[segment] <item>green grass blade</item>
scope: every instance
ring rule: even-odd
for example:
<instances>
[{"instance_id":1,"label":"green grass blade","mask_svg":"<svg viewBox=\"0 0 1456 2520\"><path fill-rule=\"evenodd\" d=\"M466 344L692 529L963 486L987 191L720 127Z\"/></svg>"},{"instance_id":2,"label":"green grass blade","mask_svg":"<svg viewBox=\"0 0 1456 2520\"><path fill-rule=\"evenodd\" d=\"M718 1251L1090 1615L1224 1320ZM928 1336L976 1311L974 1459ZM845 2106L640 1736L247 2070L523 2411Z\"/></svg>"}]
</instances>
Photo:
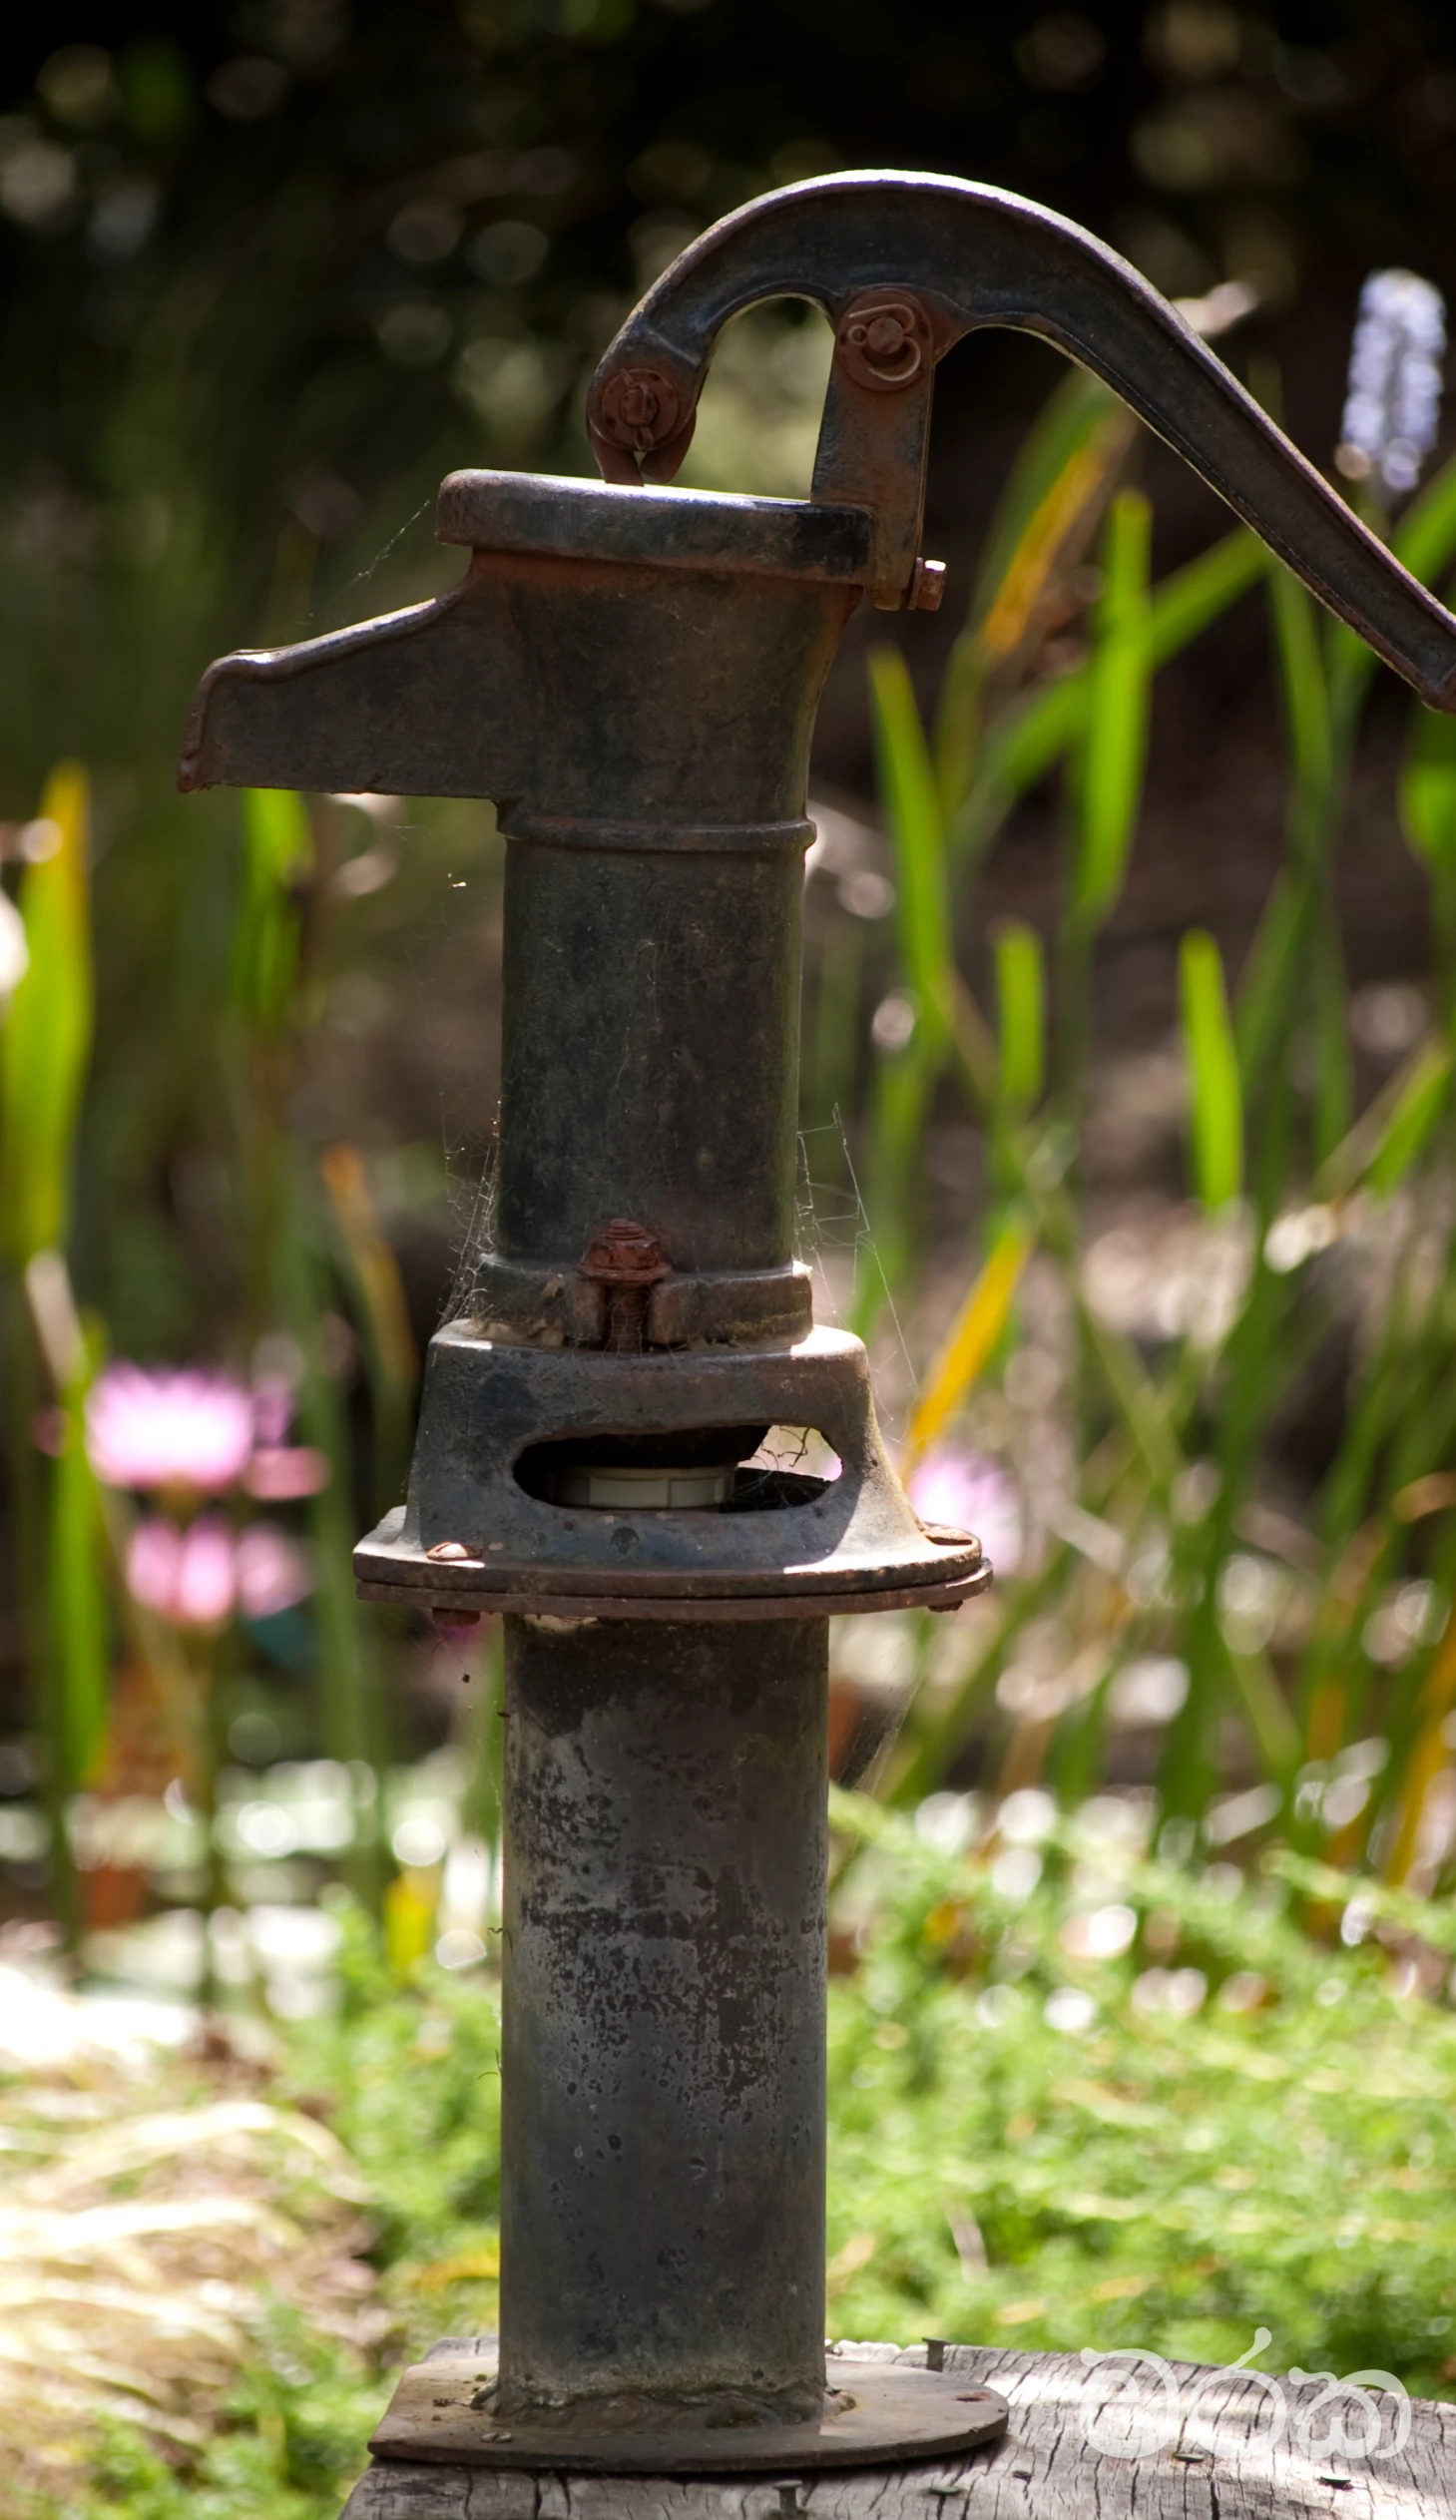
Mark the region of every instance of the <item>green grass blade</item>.
<instances>
[{"instance_id":1,"label":"green grass blade","mask_svg":"<svg viewBox=\"0 0 1456 2520\"><path fill-rule=\"evenodd\" d=\"M1008 709L987 733L981 746L975 783L949 833L956 856L978 853L1016 798L1047 773L1084 732L1090 704L1090 672L1084 666ZM1271 563L1266 547L1246 529L1240 528L1165 580L1152 593L1149 604L1149 655L1154 670L1167 663L1256 583Z\"/></svg>"},{"instance_id":2,"label":"green grass blade","mask_svg":"<svg viewBox=\"0 0 1456 2520\"><path fill-rule=\"evenodd\" d=\"M1261 579L1270 565L1268 549L1247 528L1239 528L1160 583L1151 593L1149 609L1149 644L1151 660L1155 670L1171 660Z\"/></svg>"},{"instance_id":3,"label":"green grass blade","mask_svg":"<svg viewBox=\"0 0 1456 2520\"><path fill-rule=\"evenodd\" d=\"M1239 1195L1243 1178L1243 1117L1238 1062L1229 1016L1221 960L1214 939L1205 931L1190 931L1182 940L1180 959L1182 1018L1190 1075L1190 1130L1195 1184L1201 1203L1212 1213Z\"/></svg>"},{"instance_id":4,"label":"green grass blade","mask_svg":"<svg viewBox=\"0 0 1456 2520\"><path fill-rule=\"evenodd\" d=\"M1434 871L1456 871L1456 719L1418 706L1412 713L1411 734L1399 775L1398 798L1402 829L1411 848Z\"/></svg>"},{"instance_id":5,"label":"green grass blade","mask_svg":"<svg viewBox=\"0 0 1456 2520\"><path fill-rule=\"evenodd\" d=\"M313 856L311 831L302 797L283 788L243 790L243 888L235 938L233 980L234 1005L249 1026L267 1034L282 1029L291 1016L300 961L301 921L296 890L311 870Z\"/></svg>"},{"instance_id":6,"label":"green grass blade","mask_svg":"<svg viewBox=\"0 0 1456 2520\"><path fill-rule=\"evenodd\" d=\"M1124 490L1113 502L1103 543L1103 591L1097 610L1095 647L1090 666L1090 708L1079 781L1079 832L1073 901L1080 923L1095 931L1108 919L1121 893L1141 801L1145 769L1152 662L1149 638L1148 570L1152 509L1142 494Z\"/></svg>"},{"instance_id":7,"label":"green grass blade","mask_svg":"<svg viewBox=\"0 0 1456 2520\"><path fill-rule=\"evenodd\" d=\"M96 1774L105 1743L110 1677L110 1623L102 1570L108 1552L101 1494L86 1448L84 1408L102 1342L86 1332L77 1313L65 1260L57 1251L45 1250L31 1257L22 1279L36 1355L43 1360L55 1400L58 1439L45 1466L44 1563L37 1592L44 1591L45 1617L32 1640L42 1726L50 1767L48 1789L57 1875L68 1874L70 1798ZM76 1922L75 1884L63 1884L68 1924Z\"/></svg>"},{"instance_id":8,"label":"green grass blade","mask_svg":"<svg viewBox=\"0 0 1456 2520\"><path fill-rule=\"evenodd\" d=\"M907 668L899 651L883 645L873 649L868 660L880 786L896 854L899 943L906 977L918 1001L917 1035L924 1053L940 1049L949 1037L952 991L951 920L945 867L943 823L933 765Z\"/></svg>"},{"instance_id":9,"label":"green grass blade","mask_svg":"<svg viewBox=\"0 0 1456 2520\"><path fill-rule=\"evenodd\" d=\"M1353 1114L1353 1089L1349 1037L1349 996L1337 918L1327 892L1322 891L1314 940L1313 978L1315 1059L1315 1076L1312 1103L1312 1156L1318 1166L1347 1136Z\"/></svg>"},{"instance_id":10,"label":"green grass blade","mask_svg":"<svg viewBox=\"0 0 1456 2520\"><path fill-rule=\"evenodd\" d=\"M998 1013L997 1097L1008 1112L1028 1113L1042 1097L1045 1074L1045 984L1043 944L1037 933L1022 921L1003 922L993 935Z\"/></svg>"},{"instance_id":11,"label":"green grass blade","mask_svg":"<svg viewBox=\"0 0 1456 2520\"><path fill-rule=\"evenodd\" d=\"M1391 534L1391 549L1406 568L1425 585L1432 585L1456 557L1456 457L1452 457L1435 473L1408 506Z\"/></svg>"},{"instance_id":12,"label":"green grass blade","mask_svg":"<svg viewBox=\"0 0 1456 2520\"><path fill-rule=\"evenodd\" d=\"M1016 676L1043 637L1049 599L1086 549L1137 435L1137 424L1127 406L1096 379L1074 370L1050 397L1022 450L993 521L966 626L948 661L936 720L935 755L940 791L947 813L960 805L971 783L980 726L983 688L989 676Z\"/></svg>"},{"instance_id":13,"label":"green grass blade","mask_svg":"<svg viewBox=\"0 0 1456 2520\"><path fill-rule=\"evenodd\" d=\"M89 921L89 788L85 769L68 762L54 771L43 796L40 821L56 835L49 853L27 864L19 894L30 964L15 990L0 1035L0 1244L13 1262L22 1266L37 1251L61 1248L66 1241L73 1148L89 1059L93 1025L93 984Z\"/></svg>"},{"instance_id":14,"label":"green grass blade","mask_svg":"<svg viewBox=\"0 0 1456 2520\"><path fill-rule=\"evenodd\" d=\"M1328 690L1312 599L1285 567L1272 569L1269 581L1286 728L1300 828L1307 828L1309 818L1321 810L1329 792L1333 766L1333 747Z\"/></svg>"},{"instance_id":15,"label":"green grass blade","mask_svg":"<svg viewBox=\"0 0 1456 2520\"><path fill-rule=\"evenodd\" d=\"M1071 465L1109 419L1132 419L1120 397L1085 370L1072 368L1046 399L1020 448L995 511L983 551L968 613L968 628L978 629L993 611L1015 569L1018 554L1024 549L1031 527Z\"/></svg>"},{"instance_id":16,"label":"green grass blade","mask_svg":"<svg viewBox=\"0 0 1456 2520\"><path fill-rule=\"evenodd\" d=\"M954 1416L1003 1336L1021 1276L1035 1245L1035 1233L1022 1215L1004 1224L928 1368L913 1414L905 1446L905 1463L912 1461L931 1445Z\"/></svg>"},{"instance_id":17,"label":"green grass blade","mask_svg":"<svg viewBox=\"0 0 1456 2520\"><path fill-rule=\"evenodd\" d=\"M1453 1064L1453 1051L1447 1042L1430 1042L1415 1062L1367 1165L1364 1177L1368 1187L1378 1194L1389 1194L1398 1186L1427 1143L1447 1101Z\"/></svg>"},{"instance_id":18,"label":"green grass blade","mask_svg":"<svg viewBox=\"0 0 1456 2520\"><path fill-rule=\"evenodd\" d=\"M1251 1090L1275 1044L1290 997L1307 927L1308 902L1305 892L1284 869L1276 878L1246 957L1237 993L1235 1035L1245 1093Z\"/></svg>"},{"instance_id":19,"label":"green grass blade","mask_svg":"<svg viewBox=\"0 0 1456 2520\"><path fill-rule=\"evenodd\" d=\"M97 1485L86 1453L83 1416L86 1380L80 1379L69 1388L62 1404L64 1432L60 1453L52 1464L47 1567L52 1642L68 1782L78 1788L94 1775L104 1745L110 1682L109 1618L101 1568L105 1542Z\"/></svg>"}]
</instances>

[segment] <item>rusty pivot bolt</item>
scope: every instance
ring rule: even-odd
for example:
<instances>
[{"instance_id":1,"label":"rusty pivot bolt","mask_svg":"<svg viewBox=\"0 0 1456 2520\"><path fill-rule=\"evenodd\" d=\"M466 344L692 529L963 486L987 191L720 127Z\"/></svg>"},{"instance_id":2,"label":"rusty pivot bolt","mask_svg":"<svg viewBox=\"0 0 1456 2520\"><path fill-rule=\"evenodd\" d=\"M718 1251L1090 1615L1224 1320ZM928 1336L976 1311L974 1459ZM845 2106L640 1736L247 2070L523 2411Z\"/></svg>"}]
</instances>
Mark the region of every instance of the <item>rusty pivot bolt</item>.
<instances>
[{"instance_id":1,"label":"rusty pivot bolt","mask_svg":"<svg viewBox=\"0 0 1456 2520\"><path fill-rule=\"evenodd\" d=\"M600 1285L605 1292L605 1345L615 1352L635 1352L644 1345L649 1288L672 1272L655 1235L630 1220L612 1220L594 1239L577 1271L582 1278Z\"/></svg>"},{"instance_id":2,"label":"rusty pivot bolt","mask_svg":"<svg viewBox=\"0 0 1456 2520\"><path fill-rule=\"evenodd\" d=\"M943 597L946 575L946 563L917 557L911 576L906 599L907 608L933 612L939 610Z\"/></svg>"},{"instance_id":3,"label":"rusty pivot bolt","mask_svg":"<svg viewBox=\"0 0 1456 2520\"><path fill-rule=\"evenodd\" d=\"M862 330L862 346L869 355L878 360L887 361L900 351L906 337L906 328L900 317L888 310L875 316ZM856 339L856 346L860 345L857 326L851 337Z\"/></svg>"},{"instance_id":4,"label":"rusty pivot bolt","mask_svg":"<svg viewBox=\"0 0 1456 2520\"><path fill-rule=\"evenodd\" d=\"M843 312L838 325L837 345L840 362L854 381L875 391L897 391L922 376L934 358L933 330L925 308L908 291L889 298L877 293L858 299Z\"/></svg>"},{"instance_id":5,"label":"rusty pivot bolt","mask_svg":"<svg viewBox=\"0 0 1456 2520\"><path fill-rule=\"evenodd\" d=\"M633 431L650 430L658 416L659 399L651 384L639 379L626 383L619 405L620 418Z\"/></svg>"},{"instance_id":6,"label":"rusty pivot bolt","mask_svg":"<svg viewBox=\"0 0 1456 2520\"><path fill-rule=\"evenodd\" d=\"M615 444L642 454L658 448L673 436L681 422L681 398L672 378L654 367L638 366L619 370L604 383L597 422Z\"/></svg>"}]
</instances>

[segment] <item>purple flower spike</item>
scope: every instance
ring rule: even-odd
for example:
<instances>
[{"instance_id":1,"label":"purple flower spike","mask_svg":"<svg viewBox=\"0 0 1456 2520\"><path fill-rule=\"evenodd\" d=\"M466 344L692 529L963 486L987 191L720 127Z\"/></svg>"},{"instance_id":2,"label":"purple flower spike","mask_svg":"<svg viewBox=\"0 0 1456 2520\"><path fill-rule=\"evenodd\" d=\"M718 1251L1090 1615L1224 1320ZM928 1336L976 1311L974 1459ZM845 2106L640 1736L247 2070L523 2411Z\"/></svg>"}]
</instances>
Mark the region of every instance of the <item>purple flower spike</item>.
<instances>
[{"instance_id":1,"label":"purple flower spike","mask_svg":"<svg viewBox=\"0 0 1456 2520\"><path fill-rule=\"evenodd\" d=\"M113 1486L151 1491L184 1486L208 1495L229 1488L239 1479L252 1451L254 1426L252 1394L232 1378L200 1368L149 1370L121 1360L101 1373L87 1404L87 1445L96 1474Z\"/></svg>"},{"instance_id":2,"label":"purple flower spike","mask_svg":"<svg viewBox=\"0 0 1456 2520\"><path fill-rule=\"evenodd\" d=\"M1432 283L1407 270L1396 268L1371 272L1362 288L1348 374L1347 393L1335 463L1348 479L1363 480L1375 474L1388 491L1403 495L1413 490L1436 437L1446 336L1444 300Z\"/></svg>"}]
</instances>

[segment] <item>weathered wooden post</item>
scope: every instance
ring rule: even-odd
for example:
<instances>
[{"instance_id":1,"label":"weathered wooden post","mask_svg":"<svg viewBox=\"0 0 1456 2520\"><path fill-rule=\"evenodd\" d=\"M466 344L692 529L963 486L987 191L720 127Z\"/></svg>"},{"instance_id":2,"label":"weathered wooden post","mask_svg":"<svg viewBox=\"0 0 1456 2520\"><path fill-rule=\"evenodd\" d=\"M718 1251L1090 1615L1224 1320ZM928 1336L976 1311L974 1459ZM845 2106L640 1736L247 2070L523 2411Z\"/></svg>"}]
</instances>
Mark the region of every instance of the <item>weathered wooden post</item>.
<instances>
[{"instance_id":1,"label":"weathered wooden post","mask_svg":"<svg viewBox=\"0 0 1456 2520\"><path fill-rule=\"evenodd\" d=\"M942 573L919 550L933 367L955 339L986 322L1036 329L1105 378L1434 707L1456 706L1456 624L1365 529L1166 303L1095 239L1032 203L952 180L891 174L830 177L756 201L698 240L645 298L601 363L588 413L606 484L467 471L443 484L437 530L472 555L459 587L438 601L283 651L223 659L205 678L187 740L182 781L492 797L508 842L498 1224L463 1313L432 1340L409 1497L355 1552L366 1597L507 1618L506 1922L501 2330L498 2367L465 2340L403 2378L354 2509L474 2511L481 2470L728 2474L960 2457L1005 2430L1006 2404L962 2359L828 2361L823 2347L824 1690L828 1616L915 1604L950 1611L990 1580L973 1536L920 1527L880 1445L860 1343L814 1324L791 1240L805 764L819 688L855 604L934 606ZM810 500L787 503L673 491L716 335L731 313L783 293L815 300L835 324L835 353ZM770 1425L816 1428L843 1465L832 1481L743 1467Z\"/></svg>"}]
</instances>

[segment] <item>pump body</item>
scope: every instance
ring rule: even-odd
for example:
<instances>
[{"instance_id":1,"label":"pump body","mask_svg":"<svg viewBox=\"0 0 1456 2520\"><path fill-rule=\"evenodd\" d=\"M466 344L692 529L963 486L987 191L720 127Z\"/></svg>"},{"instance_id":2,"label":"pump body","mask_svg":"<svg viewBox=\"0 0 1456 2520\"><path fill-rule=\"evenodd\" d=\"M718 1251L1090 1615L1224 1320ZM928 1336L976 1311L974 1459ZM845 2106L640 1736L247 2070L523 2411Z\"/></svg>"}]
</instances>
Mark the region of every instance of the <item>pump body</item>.
<instances>
[{"instance_id":1,"label":"pump body","mask_svg":"<svg viewBox=\"0 0 1456 2520\"><path fill-rule=\"evenodd\" d=\"M889 175L828 178L749 205L699 240L650 291L604 359L588 407L606 485L470 471L444 483L438 531L472 555L458 588L433 603L281 652L226 658L205 679L188 733L182 781L492 797L507 844L498 1223L458 1315L431 1341L410 1494L355 1553L366 1597L506 1619L503 2238L499 2378L406 2382L374 2445L387 2455L638 2469L852 2463L966 2444L1005 2422L1000 2402L917 2373L851 2373L823 2356L824 1722L828 1615L916 1604L949 1611L990 1581L973 1536L921 1527L884 1454L859 1342L811 1322L808 1276L792 1256L800 917L808 746L822 681L852 608L930 603L939 583L918 547L934 364L968 328L999 321L1042 331L1113 383L1435 706L1456 696L1456 622L1392 560L1154 291L1095 240L1033 204L949 180ZM672 491L717 330L740 306L786 292L814 298L835 323L835 353L811 498L797 503ZM753 1464L771 1427L816 1430L841 1465L834 1479Z\"/></svg>"}]
</instances>

